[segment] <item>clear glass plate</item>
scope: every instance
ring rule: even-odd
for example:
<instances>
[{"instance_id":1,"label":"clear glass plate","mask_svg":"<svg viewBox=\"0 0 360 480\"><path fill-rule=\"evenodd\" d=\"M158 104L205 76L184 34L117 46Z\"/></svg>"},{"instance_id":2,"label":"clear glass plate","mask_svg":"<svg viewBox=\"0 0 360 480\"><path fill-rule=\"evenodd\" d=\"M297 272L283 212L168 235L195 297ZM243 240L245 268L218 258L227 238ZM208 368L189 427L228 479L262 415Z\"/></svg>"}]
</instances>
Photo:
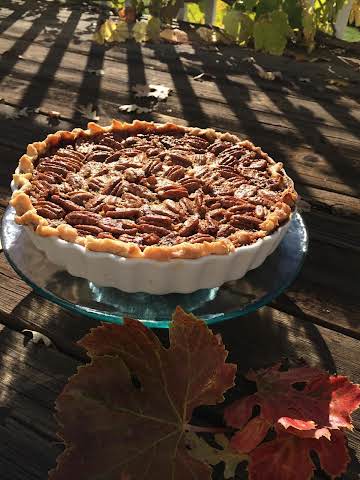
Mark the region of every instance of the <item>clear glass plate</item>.
<instances>
[{"instance_id":1,"label":"clear glass plate","mask_svg":"<svg viewBox=\"0 0 360 480\"><path fill-rule=\"evenodd\" d=\"M288 232L275 252L258 268L249 272L240 280L229 282L218 288L200 290L190 294L151 295L143 293L129 294L113 288L98 287L85 279L74 277L49 261L43 252L37 249L28 237L25 229L14 222L14 208L8 207L4 215L2 225L2 246L7 259L18 275L38 293L47 299L69 310L98 320L116 323L121 323L124 316L129 316L140 320L150 328L167 328L173 311L178 304L188 312L192 312L210 324L245 315L269 303L290 285L299 272L305 257L308 245L308 235L303 219L299 213L294 214Z\"/></svg>"}]
</instances>

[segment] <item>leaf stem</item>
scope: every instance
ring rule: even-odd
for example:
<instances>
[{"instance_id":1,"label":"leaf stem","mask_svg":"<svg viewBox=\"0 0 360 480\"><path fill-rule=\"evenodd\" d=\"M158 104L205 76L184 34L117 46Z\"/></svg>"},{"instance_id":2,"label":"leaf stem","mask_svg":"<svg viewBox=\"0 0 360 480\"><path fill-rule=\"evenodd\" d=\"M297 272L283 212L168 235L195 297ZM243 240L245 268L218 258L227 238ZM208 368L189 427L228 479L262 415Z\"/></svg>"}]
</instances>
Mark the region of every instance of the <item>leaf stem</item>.
<instances>
[{"instance_id":1,"label":"leaf stem","mask_svg":"<svg viewBox=\"0 0 360 480\"><path fill-rule=\"evenodd\" d=\"M199 433L205 432L212 433L224 433L229 431L229 429L225 427L213 427L199 426L188 424L185 427L185 431L189 431Z\"/></svg>"}]
</instances>

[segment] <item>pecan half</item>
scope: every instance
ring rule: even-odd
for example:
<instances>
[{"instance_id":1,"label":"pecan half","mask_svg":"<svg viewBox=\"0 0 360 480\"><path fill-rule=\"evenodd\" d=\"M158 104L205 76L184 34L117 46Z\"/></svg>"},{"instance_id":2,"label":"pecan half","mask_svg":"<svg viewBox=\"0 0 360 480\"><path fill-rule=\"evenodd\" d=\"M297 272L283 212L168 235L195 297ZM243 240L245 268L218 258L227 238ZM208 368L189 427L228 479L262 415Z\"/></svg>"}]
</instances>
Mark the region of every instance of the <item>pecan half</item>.
<instances>
[{"instance_id":1,"label":"pecan half","mask_svg":"<svg viewBox=\"0 0 360 480\"><path fill-rule=\"evenodd\" d=\"M125 229L122 221L120 220L115 219L111 218L104 218L100 220L99 225L103 230L110 233L114 235L120 235L125 233L129 235L136 235L137 231L135 224L134 224L133 228L129 228Z\"/></svg>"},{"instance_id":2,"label":"pecan half","mask_svg":"<svg viewBox=\"0 0 360 480\"><path fill-rule=\"evenodd\" d=\"M217 233L218 238L219 237L227 237L236 231L236 228L230 225L226 224L220 226Z\"/></svg>"},{"instance_id":3,"label":"pecan half","mask_svg":"<svg viewBox=\"0 0 360 480\"><path fill-rule=\"evenodd\" d=\"M75 227L79 233L86 235L90 234L91 235L97 236L98 234L102 232L102 229L97 226L93 225L88 225L84 224L86 225L75 225Z\"/></svg>"},{"instance_id":4,"label":"pecan half","mask_svg":"<svg viewBox=\"0 0 360 480\"><path fill-rule=\"evenodd\" d=\"M90 211L81 211L77 212L75 211L67 214L65 217L66 222L73 226L78 225L98 225L98 224L102 217L98 214Z\"/></svg>"},{"instance_id":5,"label":"pecan half","mask_svg":"<svg viewBox=\"0 0 360 480\"><path fill-rule=\"evenodd\" d=\"M165 177L171 179L169 180L176 181L182 179L184 176L186 171L185 168L179 165L173 165L175 166L171 166L167 171L166 170Z\"/></svg>"},{"instance_id":6,"label":"pecan half","mask_svg":"<svg viewBox=\"0 0 360 480\"><path fill-rule=\"evenodd\" d=\"M77 211L84 210L84 207L79 205L68 199L63 198L57 195L52 195L51 198L52 201L63 208L66 212Z\"/></svg>"},{"instance_id":7,"label":"pecan half","mask_svg":"<svg viewBox=\"0 0 360 480\"><path fill-rule=\"evenodd\" d=\"M213 237L210 235L205 234L201 233L198 233L190 237L188 241L191 243L197 243L210 242L214 241L214 237Z\"/></svg>"},{"instance_id":8,"label":"pecan half","mask_svg":"<svg viewBox=\"0 0 360 480\"><path fill-rule=\"evenodd\" d=\"M160 240L161 237L155 233L144 233L143 235L142 233L143 244L148 246L157 244Z\"/></svg>"},{"instance_id":9,"label":"pecan half","mask_svg":"<svg viewBox=\"0 0 360 480\"><path fill-rule=\"evenodd\" d=\"M118 219L125 218L129 219L134 218L141 216L141 210L138 208L117 208L116 210L112 211L108 211L107 214L108 217Z\"/></svg>"},{"instance_id":10,"label":"pecan half","mask_svg":"<svg viewBox=\"0 0 360 480\"><path fill-rule=\"evenodd\" d=\"M229 148L233 145L231 142L226 142L219 140L217 140L212 144L208 146L207 151L217 155L223 151Z\"/></svg>"},{"instance_id":11,"label":"pecan half","mask_svg":"<svg viewBox=\"0 0 360 480\"><path fill-rule=\"evenodd\" d=\"M147 214L139 218L138 221L139 224L150 224L166 228L170 230L172 229L172 222L170 218L166 216L162 215L151 214Z\"/></svg>"},{"instance_id":12,"label":"pecan half","mask_svg":"<svg viewBox=\"0 0 360 480\"><path fill-rule=\"evenodd\" d=\"M138 226L138 230L141 232L149 233L153 233L159 236L160 237L162 237L169 234L170 232L171 231L163 227L157 226L150 224L141 224L139 225Z\"/></svg>"},{"instance_id":13,"label":"pecan half","mask_svg":"<svg viewBox=\"0 0 360 480\"><path fill-rule=\"evenodd\" d=\"M258 229L260 224L262 223L262 220L248 215L233 215L229 221L229 223L233 226L238 228L249 229Z\"/></svg>"},{"instance_id":14,"label":"pecan half","mask_svg":"<svg viewBox=\"0 0 360 480\"><path fill-rule=\"evenodd\" d=\"M184 153L184 151L178 150L172 150L174 151L169 151L166 157L172 164L176 164L184 167L188 167L192 165L192 162L191 155Z\"/></svg>"},{"instance_id":15,"label":"pecan half","mask_svg":"<svg viewBox=\"0 0 360 480\"><path fill-rule=\"evenodd\" d=\"M52 202L48 201L38 201L35 206L36 210L39 215L49 219L60 219L64 217L65 213L64 209L62 208L58 205Z\"/></svg>"},{"instance_id":16,"label":"pecan half","mask_svg":"<svg viewBox=\"0 0 360 480\"><path fill-rule=\"evenodd\" d=\"M72 201L79 205L83 205L91 199L93 198L93 194L89 192L80 192L82 191L76 192L76 191L69 194L69 195Z\"/></svg>"},{"instance_id":17,"label":"pecan half","mask_svg":"<svg viewBox=\"0 0 360 480\"><path fill-rule=\"evenodd\" d=\"M163 167L163 166L162 162L158 159L154 159L147 164L144 170L145 175L147 176L152 175L160 171Z\"/></svg>"},{"instance_id":18,"label":"pecan half","mask_svg":"<svg viewBox=\"0 0 360 480\"><path fill-rule=\"evenodd\" d=\"M169 186L164 186L157 192L160 199L169 199L178 200L189 195L187 189L180 185L171 185Z\"/></svg>"},{"instance_id":19,"label":"pecan half","mask_svg":"<svg viewBox=\"0 0 360 480\"><path fill-rule=\"evenodd\" d=\"M179 235L186 237L193 234L197 232L197 229L199 225L199 218L196 216L192 216L185 221L182 228L178 231Z\"/></svg>"},{"instance_id":20,"label":"pecan half","mask_svg":"<svg viewBox=\"0 0 360 480\"><path fill-rule=\"evenodd\" d=\"M102 163L106 161L107 159L111 154L112 150L108 151L97 150L92 152L87 156L86 160L89 161L101 162Z\"/></svg>"},{"instance_id":21,"label":"pecan half","mask_svg":"<svg viewBox=\"0 0 360 480\"><path fill-rule=\"evenodd\" d=\"M152 200L156 199L156 195L150 190L146 187L142 185L138 185L131 183L130 183L125 187L124 191L126 191L138 196L149 200Z\"/></svg>"},{"instance_id":22,"label":"pecan half","mask_svg":"<svg viewBox=\"0 0 360 480\"><path fill-rule=\"evenodd\" d=\"M186 188L189 193L193 193L194 192L201 187L203 182L199 179L188 177L186 178L182 178L178 183L184 187Z\"/></svg>"},{"instance_id":23,"label":"pecan half","mask_svg":"<svg viewBox=\"0 0 360 480\"><path fill-rule=\"evenodd\" d=\"M115 178L117 179L113 179L110 181L102 188L101 193L105 195L121 196L121 195L123 191L123 187L124 183L122 178Z\"/></svg>"}]
</instances>

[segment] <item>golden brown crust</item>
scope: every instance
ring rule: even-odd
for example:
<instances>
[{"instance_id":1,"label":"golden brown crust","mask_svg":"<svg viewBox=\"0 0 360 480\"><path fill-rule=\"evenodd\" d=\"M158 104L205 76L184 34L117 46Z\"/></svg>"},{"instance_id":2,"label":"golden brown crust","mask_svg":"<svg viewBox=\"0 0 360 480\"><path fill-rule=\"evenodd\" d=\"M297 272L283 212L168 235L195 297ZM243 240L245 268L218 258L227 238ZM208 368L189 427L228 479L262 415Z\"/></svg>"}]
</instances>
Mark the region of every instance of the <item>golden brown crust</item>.
<instances>
[{"instance_id":1,"label":"golden brown crust","mask_svg":"<svg viewBox=\"0 0 360 480\"><path fill-rule=\"evenodd\" d=\"M174 246L148 246L142 251L136 243L125 242L120 240L104 238L96 238L90 235L85 237L79 236L76 229L64 223L56 227L49 226L48 221L37 213L28 194L31 188L31 182L35 159L50 148L59 144L62 139L74 140L80 136L90 137L99 133L125 130L132 135L139 133L159 133L182 132L206 138L210 140L222 140L247 146L263 154L270 164L268 170L272 177L280 176L280 170L284 178L283 164L275 162L258 147L246 140L241 142L239 138L229 133L221 133L214 130L180 126L171 123L163 124L158 124L136 120L131 124L113 120L111 125L103 127L90 121L87 131L77 128L71 131L61 131L48 135L44 141L28 145L26 154L20 158L18 167L13 177L17 189L14 193L10 202L16 211L16 223L31 226L37 235L45 237L58 237L66 241L79 244L92 251L112 253L124 257L153 259L165 261L176 258L191 259L213 254L220 255L228 254L235 250L231 235L228 239L219 239L213 242L193 243L184 242ZM246 231L235 232L237 245L252 243L272 232L289 219L297 197L292 181L287 177L289 186L283 192L281 201L276 203L274 211L270 211L261 225L262 230L253 235Z\"/></svg>"}]
</instances>

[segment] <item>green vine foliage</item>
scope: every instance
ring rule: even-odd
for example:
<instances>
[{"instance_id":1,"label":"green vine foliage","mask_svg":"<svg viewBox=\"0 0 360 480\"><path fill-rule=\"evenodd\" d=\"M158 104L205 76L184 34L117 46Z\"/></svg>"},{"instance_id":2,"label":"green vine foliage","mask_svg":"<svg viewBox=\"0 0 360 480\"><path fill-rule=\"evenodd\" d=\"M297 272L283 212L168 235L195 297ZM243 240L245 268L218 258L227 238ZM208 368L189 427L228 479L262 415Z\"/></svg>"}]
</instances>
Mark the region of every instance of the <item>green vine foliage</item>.
<instances>
[{"instance_id":1,"label":"green vine foliage","mask_svg":"<svg viewBox=\"0 0 360 480\"><path fill-rule=\"evenodd\" d=\"M239 45L253 45L257 49L276 55L281 55L290 41L305 46L310 53L315 45L315 34L319 29L328 33L334 33L334 23L338 13L347 0L224 0L216 0L216 15L214 26L221 29L228 39ZM206 11L209 6L209 0L201 0L197 2L190 2L182 0L109 0L108 4L113 8L125 9L130 8L136 12L136 17L139 21L142 15L147 14L159 20L162 26L175 18L180 8L185 8L185 20L197 24L205 24ZM149 36L154 41L154 35ZM155 30L160 31L160 27Z\"/></svg>"}]
</instances>

